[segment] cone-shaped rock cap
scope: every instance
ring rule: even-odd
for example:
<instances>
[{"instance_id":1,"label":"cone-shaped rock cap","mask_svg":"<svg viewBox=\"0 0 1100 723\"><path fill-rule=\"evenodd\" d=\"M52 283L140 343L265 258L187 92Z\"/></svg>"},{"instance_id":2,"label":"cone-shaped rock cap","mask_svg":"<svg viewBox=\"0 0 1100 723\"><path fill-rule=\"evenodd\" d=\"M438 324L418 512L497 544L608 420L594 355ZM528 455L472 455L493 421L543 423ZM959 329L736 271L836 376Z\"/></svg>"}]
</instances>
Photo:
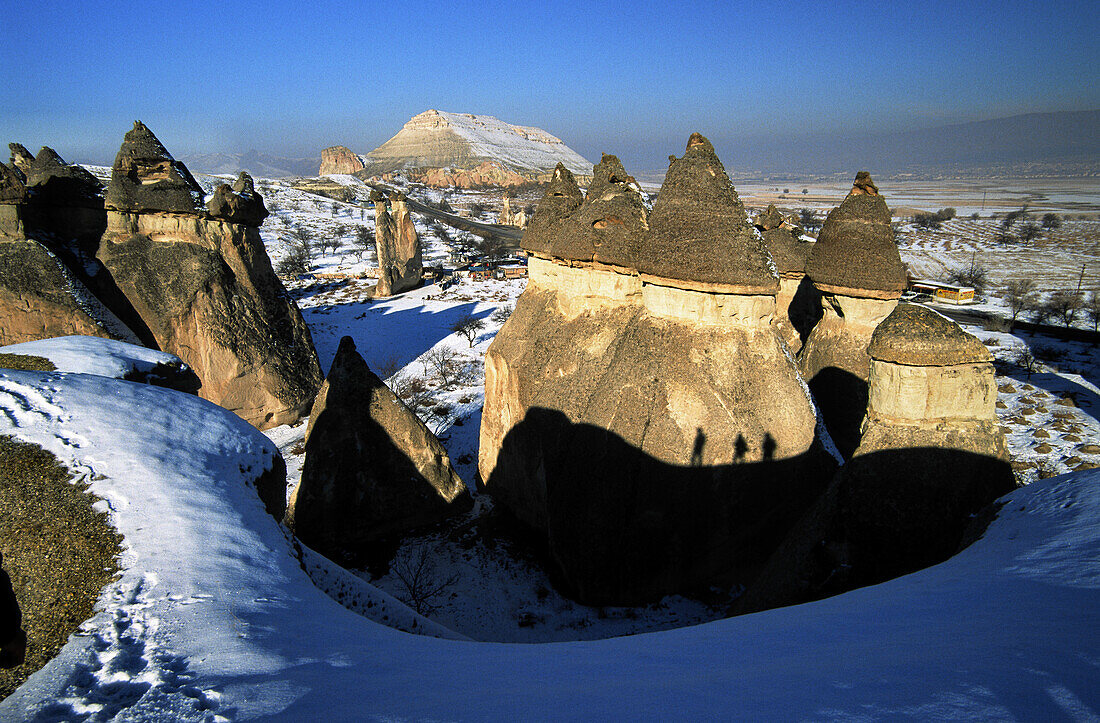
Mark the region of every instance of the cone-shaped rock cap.
<instances>
[{"instance_id":1,"label":"cone-shaped rock cap","mask_svg":"<svg viewBox=\"0 0 1100 723\"><path fill-rule=\"evenodd\" d=\"M857 184L839 207L833 209L827 216L807 264L806 272L819 288L848 295L875 298L898 298L907 285L906 269L901 260L894 238L890 213L883 196L867 191L875 186L866 172L861 172Z\"/></svg>"},{"instance_id":2,"label":"cone-shaped rock cap","mask_svg":"<svg viewBox=\"0 0 1100 723\"><path fill-rule=\"evenodd\" d=\"M633 268L637 244L646 228L646 210L635 181L625 170L620 160L616 156L604 154L593 170L593 179L581 206L561 224L552 241L550 254L555 257L570 260L591 261L627 268Z\"/></svg>"},{"instance_id":3,"label":"cone-shaped rock cap","mask_svg":"<svg viewBox=\"0 0 1100 723\"><path fill-rule=\"evenodd\" d=\"M14 142L9 144L11 163L14 168L25 174L34 160L34 156L29 151L26 147L19 143Z\"/></svg>"},{"instance_id":4,"label":"cone-shaped rock cap","mask_svg":"<svg viewBox=\"0 0 1100 723\"><path fill-rule=\"evenodd\" d=\"M226 184L219 185L213 196L207 204L207 211L211 217L224 219L230 222L256 226L261 225L268 214L262 198L254 189L252 178L245 172L241 172L232 188Z\"/></svg>"},{"instance_id":5,"label":"cone-shaped rock cap","mask_svg":"<svg viewBox=\"0 0 1100 723\"><path fill-rule=\"evenodd\" d=\"M204 194L201 188L184 164L175 160L151 131L139 121L135 121L133 129L127 132L115 160L106 198L107 208L125 211L148 212L168 212L197 214L201 211Z\"/></svg>"},{"instance_id":6,"label":"cone-shaped rock cap","mask_svg":"<svg viewBox=\"0 0 1100 723\"><path fill-rule=\"evenodd\" d=\"M43 146L26 171L26 186L33 191L35 202L57 206L81 206L102 207L103 186L92 174L81 166L68 164L51 148Z\"/></svg>"},{"instance_id":7,"label":"cone-shaped rock cap","mask_svg":"<svg viewBox=\"0 0 1100 723\"><path fill-rule=\"evenodd\" d=\"M637 267L641 273L696 285L721 285L741 293L774 294L778 288L778 280L764 245L748 222L744 208L710 142L695 132L689 139L684 157L677 159L673 158L649 219L649 231L642 240L639 248Z\"/></svg>"},{"instance_id":8,"label":"cone-shaped rock cap","mask_svg":"<svg viewBox=\"0 0 1100 723\"><path fill-rule=\"evenodd\" d=\"M0 163L0 204L8 205L21 203L25 201L27 197L27 191L24 183L16 169L5 164Z\"/></svg>"},{"instance_id":9,"label":"cone-shaped rock cap","mask_svg":"<svg viewBox=\"0 0 1100 723\"><path fill-rule=\"evenodd\" d=\"M574 176L560 161L553 173L551 180L523 236L522 245L525 251L551 255L555 239L566 219L580 206L584 199Z\"/></svg>"},{"instance_id":10,"label":"cone-shaped rock cap","mask_svg":"<svg viewBox=\"0 0 1100 723\"><path fill-rule=\"evenodd\" d=\"M993 361L990 352L978 338L964 331L956 324L933 311L922 306L902 303L898 305L894 310L874 331L868 349L869 356L877 360L913 366L943 366L987 362Z\"/></svg>"},{"instance_id":11,"label":"cone-shaped rock cap","mask_svg":"<svg viewBox=\"0 0 1100 723\"><path fill-rule=\"evenodd\" d=\"M770 204L765 211L758 214L754 220L754 224L763 231L771 230L777 228L783 224L785 220L774 204Z\"/></svg>"}]
</instances>

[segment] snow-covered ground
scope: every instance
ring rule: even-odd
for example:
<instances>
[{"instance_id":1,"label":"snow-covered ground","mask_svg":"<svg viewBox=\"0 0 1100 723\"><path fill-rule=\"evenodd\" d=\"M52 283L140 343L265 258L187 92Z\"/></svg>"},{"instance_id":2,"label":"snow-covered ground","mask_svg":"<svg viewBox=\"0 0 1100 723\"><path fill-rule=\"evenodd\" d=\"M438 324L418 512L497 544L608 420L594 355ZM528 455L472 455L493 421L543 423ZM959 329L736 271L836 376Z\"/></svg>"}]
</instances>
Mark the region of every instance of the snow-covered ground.
<instances>
[{"instance_id":1,"label":"snow-covered ground","mask_svg":"<svg viewBox=\"0 0 1100 723\"><path fill-rule=\"evenodd\" d=\"M0 374L0 431L44 446L81 472L125 539L121 578L104 590L99 611L48 665L0 705L0 720L149 720L606 719L872 719L1093 720L1100 709L1100 470L1039 481L1011 494L983 538L942 565L827 600L689 627L597 641L525 645L467 642L420 619L371 586L348 577L297 545L266 512L247 480L271 461L271 442L232 415L197 398L168 390L89 375L8 371ZM353 600L354 613L332 599Z\"/></svg>"}]
</instances>

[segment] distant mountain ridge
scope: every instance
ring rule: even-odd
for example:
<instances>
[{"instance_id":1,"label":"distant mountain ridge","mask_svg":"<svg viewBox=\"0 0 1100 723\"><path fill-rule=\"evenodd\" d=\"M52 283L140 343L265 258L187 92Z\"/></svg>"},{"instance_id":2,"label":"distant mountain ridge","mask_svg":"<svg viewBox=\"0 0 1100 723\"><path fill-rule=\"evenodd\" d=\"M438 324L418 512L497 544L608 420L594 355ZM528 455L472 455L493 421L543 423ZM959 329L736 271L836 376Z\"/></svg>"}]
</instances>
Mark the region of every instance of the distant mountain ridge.
<instances>
[{"instance_id":1,"label":"distant mountain ridge","mask_svg":"<svg viewBox=\"0 0 1100 723\"><path fill-rule=\"evenodd\" d=\"M186 155L179 157L191 171L214 175L221 174L236 175L243 170L258 178L277 178L315 175L320 159L319 157L296 158L279 156L252 150L241 153L215 153Z\"/></svg>"},{"instance_id":2,"label":"distant mountain ridge","mask_svg":"<svg viewBox=\"0 0 1100 723\"><path fill-rule=\"evenodd\" d=\"M735 169L757 169L768 172L808 173L823 174L838 172L846 174L865 167L879 174L995 172L999 175L1037 173L1079 175L1100 174L1100 110L1028 114L900 132L823 134L752 141L729 138L728 163Z\"/></svg>"}]
</instances>

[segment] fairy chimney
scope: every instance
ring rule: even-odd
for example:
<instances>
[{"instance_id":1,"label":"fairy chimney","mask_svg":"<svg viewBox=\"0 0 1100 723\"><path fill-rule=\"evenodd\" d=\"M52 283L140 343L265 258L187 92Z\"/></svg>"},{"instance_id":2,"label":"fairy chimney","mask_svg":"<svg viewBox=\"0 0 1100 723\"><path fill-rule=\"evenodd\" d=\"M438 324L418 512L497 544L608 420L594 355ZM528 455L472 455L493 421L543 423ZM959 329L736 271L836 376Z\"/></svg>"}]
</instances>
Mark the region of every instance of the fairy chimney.
<instances>
[{"instance_id":1,"label":"fairy chimney","mask_svg":"<svg viewBox=\"0 0 1100 723\"><path fill-rule=\"evenodd\" d=\"M106 196L107 228L96 254L158 348L179 356L202 380L199 395L234 412L260 429L293 422L308 412L322 377L308 328L272 268L257 227L264 217L263 203L247 176L240 177L234 187L216 192L209 208L203 206L203 191L182 162L176 161L151 131L138 120L126 135L116 159Z\"/></svg>"},{"instance_id":2,"label":"fairy chimney","mask_svg":"<svg viewBox=\"0 0 1100 723\"><path fill-rule=\"evenodd\" d=\"M991 355L979 340L935 312L921 306L901 304L876 328L870 343L869 403L859 446L811 512L770 561L763 574L736 605L739 613L804 602L895 577L945 560L959 549L969 524L980 510L1014 488L1006 442L995 417L996 387Z\"/></svg>"},{"instance_id":3,"label":"fairy chimney","mask_svg":"<svg viewBox=\"0 0 1100 723\"><path fill-rule=\"evenodd\" d=\"M866 410L870 358L866 350L874 329L895 307L907 283L906 270L895 243L890 211L867 172L860 172L852 190L840 206L829 212L806 264L806 273L822 296L822 317L813 328L800 352L799 362L837 447L846 458L851 455L859 441L859 426Z\"/></svg>"},{"instance_id":4,"label":"fairy chimney","mask_svg":"<svg viewBox=\"0 0 1100 723\"><path fill-rule=\"evenodd\" d=\"M590 604L633 604L683 590L748 580L823 487L834 466L816 439L814 408L772 325L778 281L766 252L709 142L695 134L682 159L674 159L651 214L617 157L603 156L585 197L567 170L559 166L522 242L530 253L528 286L486 356L486 400L482 420L479 472L486 489L521 520L545 537L554 562L574 594Z\"/></svg>"}]
</instances>

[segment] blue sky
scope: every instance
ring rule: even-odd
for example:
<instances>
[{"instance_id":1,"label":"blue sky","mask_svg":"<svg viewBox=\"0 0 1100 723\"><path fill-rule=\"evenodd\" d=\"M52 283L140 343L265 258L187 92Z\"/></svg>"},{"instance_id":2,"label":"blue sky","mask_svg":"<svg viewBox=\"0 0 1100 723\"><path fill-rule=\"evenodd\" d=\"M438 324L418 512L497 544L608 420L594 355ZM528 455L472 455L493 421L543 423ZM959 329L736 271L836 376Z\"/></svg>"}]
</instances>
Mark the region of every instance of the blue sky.
<instances>
[{"instance_id":1,"label":"blue sky","mask_svg":"<svg viewBox=\"0 0 1100 723\"><path fill-rule=\"evenodd\" d=\"M144 120L174 153L259 150L289 155L317 155L325 145L343 144L364 153L392 136L409 117L428 108L493 115L510 122L542 127L594 161L601 152L619 153L630 168L659 169L695 129L709 136L721 152L763 140L849 132L887 132L1037 112L1100 109L1100 2L719 3L481 2L246 2L31 2L0 0L0 140L54 146L66 159L109 162L134 118Z\"/></svg>"}]
</instances>

